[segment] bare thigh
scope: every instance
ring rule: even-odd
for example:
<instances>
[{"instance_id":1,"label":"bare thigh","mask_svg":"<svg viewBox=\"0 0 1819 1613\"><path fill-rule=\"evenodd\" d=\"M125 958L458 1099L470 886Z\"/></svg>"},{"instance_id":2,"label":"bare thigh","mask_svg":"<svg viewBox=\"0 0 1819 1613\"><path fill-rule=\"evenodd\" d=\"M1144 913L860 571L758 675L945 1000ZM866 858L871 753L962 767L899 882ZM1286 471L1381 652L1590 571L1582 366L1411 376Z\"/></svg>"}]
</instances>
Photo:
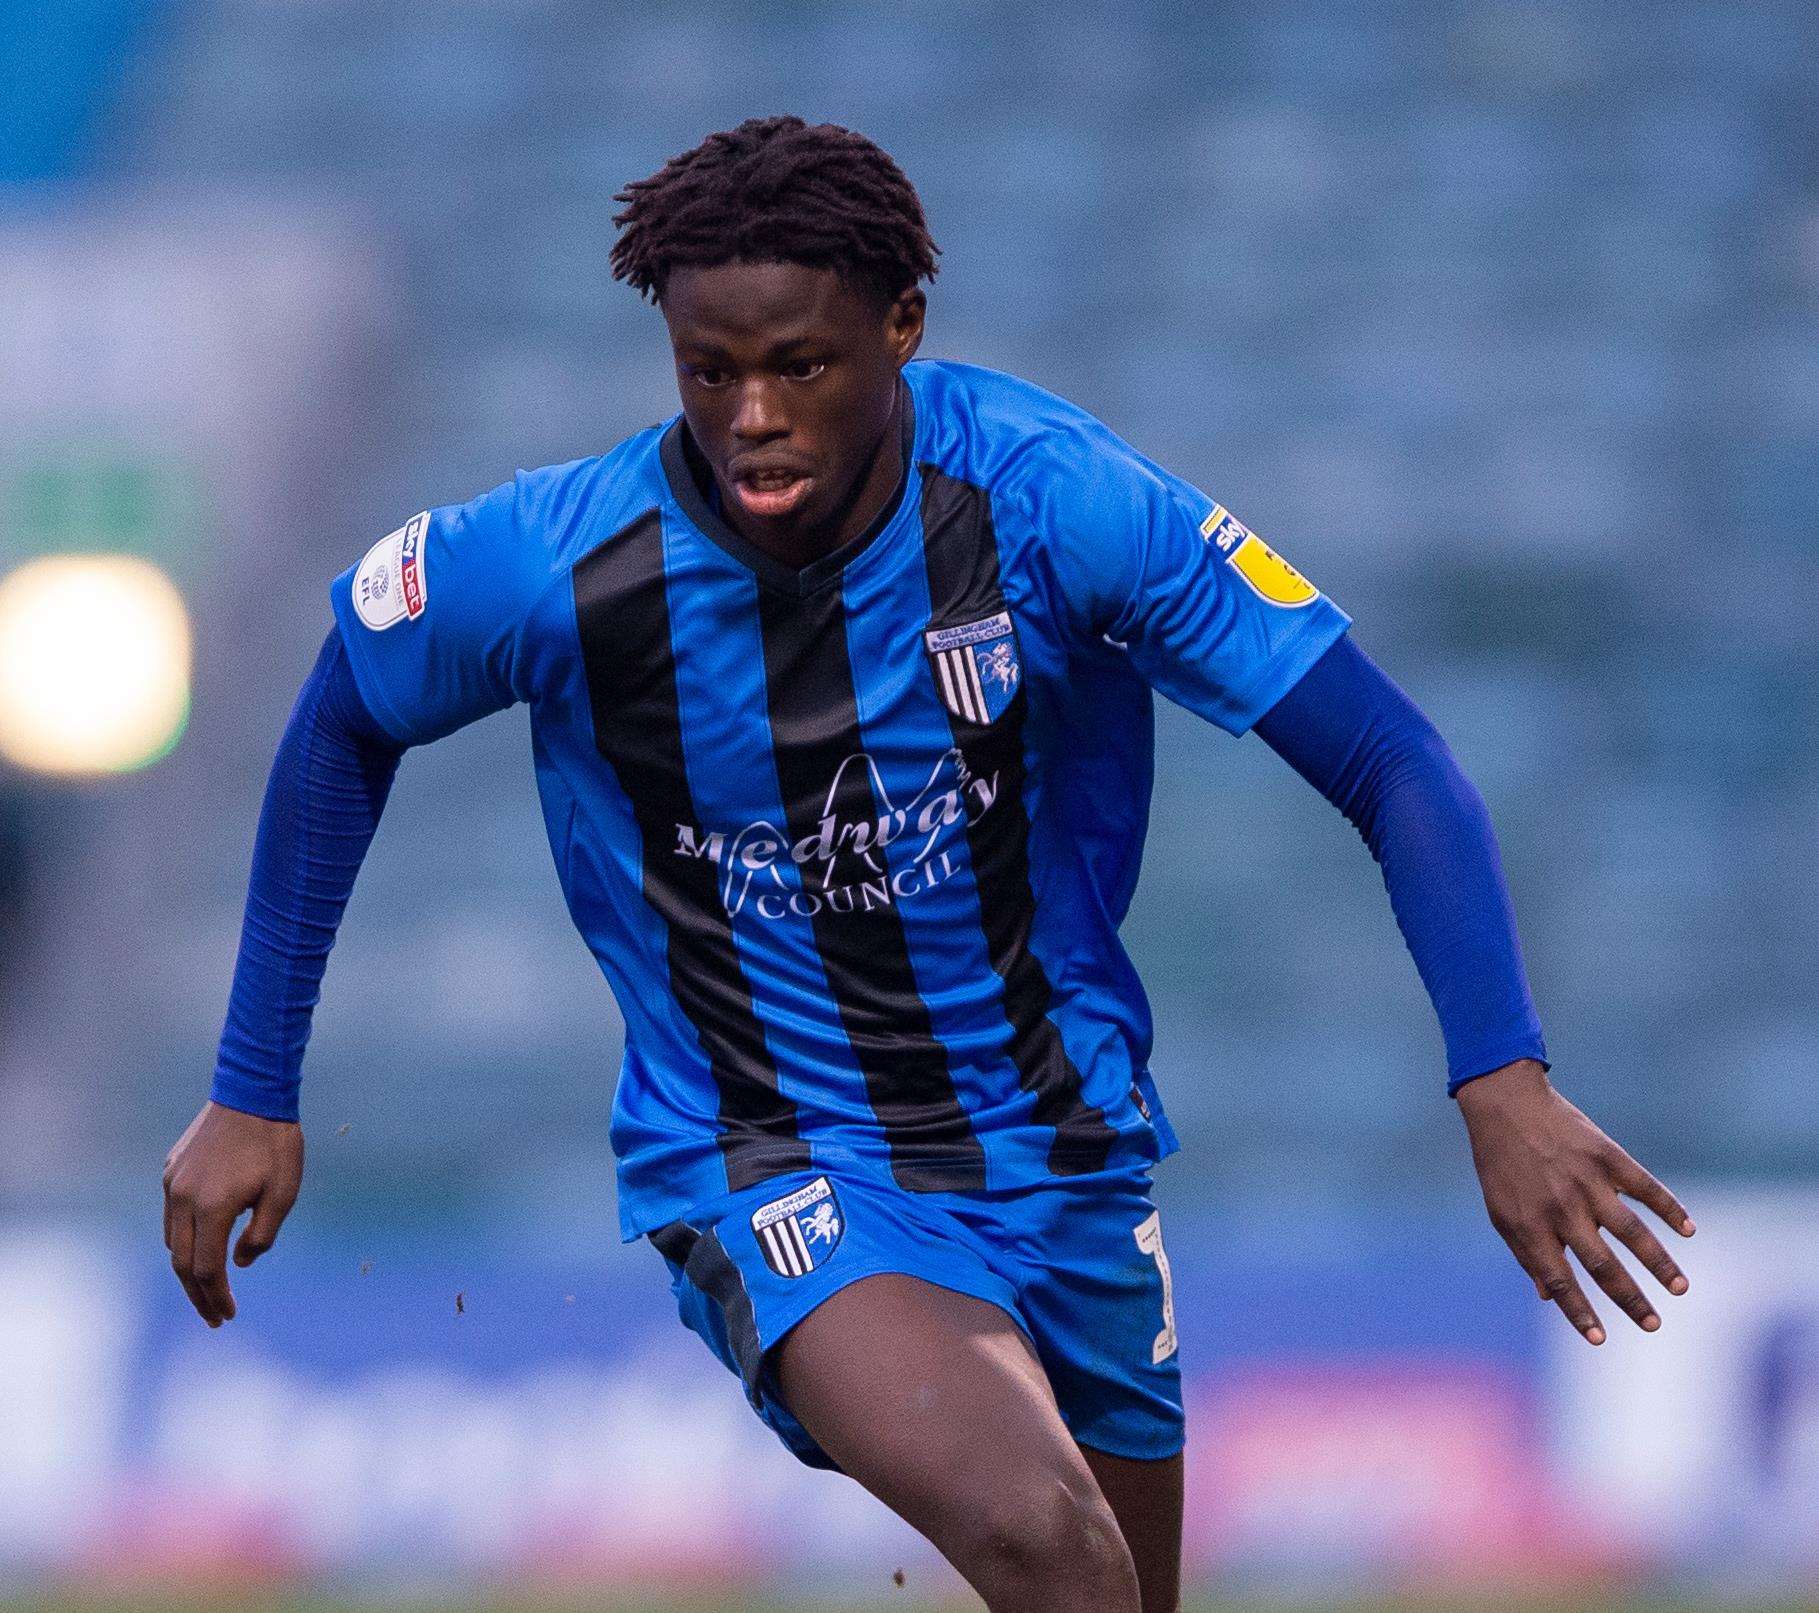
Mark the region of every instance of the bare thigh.
<instances>
[{"instance_id":1,"label":"bare thigh","mask_svg":"<svg viewBox=\"0 0 1819 1613\"><path fill-rule=\"evenodd\" d=\"M981 1594L992 1613L1141 1613L1136 1572L1112 1510L1084 1456L1061 1420L1046 1375L1020 1329L997 1306L903 1275L879 1275L850 1284L788 1334L776 1357L778 1388L790 1411L841 1468L931 1540Z\"/></svg>"}]
</instances>

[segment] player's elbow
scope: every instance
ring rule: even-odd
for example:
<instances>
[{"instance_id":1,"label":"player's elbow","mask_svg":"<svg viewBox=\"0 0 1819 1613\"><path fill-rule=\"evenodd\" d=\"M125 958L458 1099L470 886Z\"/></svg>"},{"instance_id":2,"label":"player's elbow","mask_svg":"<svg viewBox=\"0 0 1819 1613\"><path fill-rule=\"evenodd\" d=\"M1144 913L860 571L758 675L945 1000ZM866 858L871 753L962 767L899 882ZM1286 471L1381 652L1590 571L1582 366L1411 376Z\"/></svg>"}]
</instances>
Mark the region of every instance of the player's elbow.
<instances>
[{"instance_id":1,"label":"player's elbow","mask_svg":"<svg viewBox=\"0 0 1819 1613\"><path fill-rule=\"evenodd\" d=\"M1383 752L1369 784L1346 804L1345 813L1379 865L1403 846L1494 842L1494 832L1484 797L1459 765L1439 732L1424 722L1419 729L1398 736L1393 749Z\"/></svg>"}]
</instances>

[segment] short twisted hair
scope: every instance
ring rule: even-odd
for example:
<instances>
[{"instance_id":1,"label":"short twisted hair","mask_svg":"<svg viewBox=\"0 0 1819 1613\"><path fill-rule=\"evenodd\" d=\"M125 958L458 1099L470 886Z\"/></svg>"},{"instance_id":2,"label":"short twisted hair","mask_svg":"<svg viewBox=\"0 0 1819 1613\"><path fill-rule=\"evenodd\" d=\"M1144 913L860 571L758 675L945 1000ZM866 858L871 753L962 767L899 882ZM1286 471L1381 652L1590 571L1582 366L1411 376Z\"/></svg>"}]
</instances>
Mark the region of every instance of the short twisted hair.
<instances>
[{"instance_id":1,"label":"short twisted hair","mask_svg":"<svg viewBox=\"0 0 1819 1613\"><path fill-rule=\"evenodd\" d=\"M660 301L670 272L680 267L745 262L781 262L833 270L846 280L876 290L889 300L937 274L937 254L917 192L890 156L870 139L834 124L809 125L797 116L749 119L667 162L654 176L630 183L613 198L625 208L613 218L620 231L611 253L611 273L653 301Z\"/></svg>"}]
</instances>

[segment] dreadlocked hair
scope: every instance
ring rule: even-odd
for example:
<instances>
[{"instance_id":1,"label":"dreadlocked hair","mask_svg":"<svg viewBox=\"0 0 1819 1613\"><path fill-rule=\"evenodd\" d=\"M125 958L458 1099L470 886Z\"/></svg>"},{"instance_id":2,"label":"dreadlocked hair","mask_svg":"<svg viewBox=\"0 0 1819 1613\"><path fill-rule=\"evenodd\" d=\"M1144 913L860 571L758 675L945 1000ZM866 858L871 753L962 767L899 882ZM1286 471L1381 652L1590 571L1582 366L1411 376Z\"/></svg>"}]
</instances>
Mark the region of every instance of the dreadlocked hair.
<instances>
[{"instance_id":1,"label":"dreadlocked hair","mask_svg":"<svg viewBox=\"0 0 1819 1613\"><path fill-rule=\"evenodd\" d=\"M917 192L890 156L865 136L833 124L809 125L798 116L749 119L667 162L654 176L628 184L613 200L626 205L613 219L620 232L610 254L612 274L654 302L660 300L669 276L675 268L742 262L778 262L830 269L891 299L937 273L936 254Z\"/></svg>"}]
</instances>

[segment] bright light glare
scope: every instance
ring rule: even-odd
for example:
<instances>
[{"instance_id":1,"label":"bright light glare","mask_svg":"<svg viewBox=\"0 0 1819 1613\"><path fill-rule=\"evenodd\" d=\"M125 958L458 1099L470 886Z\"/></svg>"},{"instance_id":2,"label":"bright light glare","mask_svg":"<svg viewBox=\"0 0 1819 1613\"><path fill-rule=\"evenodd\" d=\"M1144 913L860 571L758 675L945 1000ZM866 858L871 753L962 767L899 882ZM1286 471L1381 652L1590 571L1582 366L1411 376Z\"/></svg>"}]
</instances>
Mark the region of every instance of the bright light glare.
<instances>
[{"instance_id":1,"label":"bright light glare","mask_svg":"<svg viewBox=\"0 0 1819 1613\"><path fill-rule=\"evenodd\" d=\"M167 575L146 561L122 556L64 555L33 561L0 580L0 754L27 770L58 774L118 773L146 766L169 752L183 731L190 704L191 631L182 597Z\"/></svg>"}]
</instances>

